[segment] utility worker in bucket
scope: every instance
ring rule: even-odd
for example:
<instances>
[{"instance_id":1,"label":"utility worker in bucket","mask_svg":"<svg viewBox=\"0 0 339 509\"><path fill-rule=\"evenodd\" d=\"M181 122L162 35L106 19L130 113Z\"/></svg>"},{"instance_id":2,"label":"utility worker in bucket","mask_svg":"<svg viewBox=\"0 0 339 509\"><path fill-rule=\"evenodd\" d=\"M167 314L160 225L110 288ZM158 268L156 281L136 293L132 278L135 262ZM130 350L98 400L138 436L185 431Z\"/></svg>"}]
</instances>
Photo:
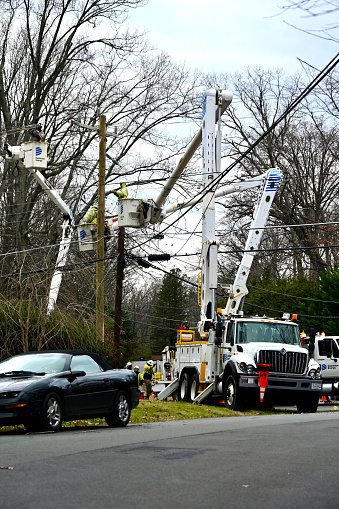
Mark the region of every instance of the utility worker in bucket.
<instances>
[{"instance_id":1,"label":"utility worker in bucket","mask_svg":"<svg viewBox=\"0 0 339 509\"><path fill-rule=\"evenodd\" d=\"M122 183L120 189L113 191L113 194L119 198L119 200L123 200L127 198L128 194L127 188L125 183Z\"/></svg>"},{"instance_id":2,"label":"utility worker in bucket","mask_svg":"<svg viewBox=\"0 0 339 509\"><path fill-rule=\"evenodd\" d=\"M97 220L97 208L96 206L92 206L90 210L88 212L85 218L85 223L87 227L90 224L96 224Z\"/></svg>"},{"instance_id":3,"label":"utility worker in bucket","mask_svg":"<svg viewBox=\"0 0 339 509\"><path fill-rule=\"evenodd\" d=\"M151 380L154 373L153 368L153 362L154 361L151 360L147 361L144 367L143 375L143 379L146 387L146 398L147 400L152 392L152 384Z\"/></svg>"}]
</instances>

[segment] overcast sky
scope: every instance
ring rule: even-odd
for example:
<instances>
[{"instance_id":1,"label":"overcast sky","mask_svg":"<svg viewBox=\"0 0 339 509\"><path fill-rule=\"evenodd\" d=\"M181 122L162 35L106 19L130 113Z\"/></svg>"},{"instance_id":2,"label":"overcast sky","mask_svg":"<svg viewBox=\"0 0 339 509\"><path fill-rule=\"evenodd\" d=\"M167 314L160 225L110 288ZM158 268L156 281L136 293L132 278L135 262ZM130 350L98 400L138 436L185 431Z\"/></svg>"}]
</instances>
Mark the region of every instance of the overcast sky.
<instances>
[{"instance_id":1,"label":"overcast sky","mask_svg":"<svg viewBox=\"0 0 339 509\"><path fill-rule=\"evenodd\" d=\"M266 67L283 67L288 74L302 69L297 57L318 68L323 68L339 50L339 45L307 34L287 24L291 24L301 29L320 29L336 20L338 13L311 18L306 16L299 10L282 11L277 7L288 4L288 0L150 0L146 6L130 11L130 25L147 30L149 41L160 49L170 53L175 61L185 61L188 67L201 69L205 73L231 72L246 67L260 64Z\"/></svg>"},{"instance_id":2,"label":"overcast sky","mask_svg":"<svg viewBox=\"0 0 339 509\"><path fill-rule=\"evenodd\" d=\"M130 11L130 26L136 28L148 31L148 41L160 50L168 52L177 63L185 61L188 68L199 69L207 73L233 72L248 66L261 65L266 68L283 67L288 75L302 69L297 57L317 68L321 69L339 52L339 45L310 35L287 24L303 29L319 29L335 21L337 14L306 19L300 11L282 12L277 5L287 4L289 0L149 0L147 6ZM166 237L158 246L167 252L176 252L181 242ZM197 226L199 215L191 212L180 224L182 228L190 230ZM199 237L192 236L188 244L184 243L180 253L194 252ZM178 267L178 259L161 265L168 270L174 262ZM190 275L190 266L182 263L180 267ZM195 260L190 258L180 260L188 263ZM201 224L196 228L201 231Z\"/></svg>"}]
</instances>

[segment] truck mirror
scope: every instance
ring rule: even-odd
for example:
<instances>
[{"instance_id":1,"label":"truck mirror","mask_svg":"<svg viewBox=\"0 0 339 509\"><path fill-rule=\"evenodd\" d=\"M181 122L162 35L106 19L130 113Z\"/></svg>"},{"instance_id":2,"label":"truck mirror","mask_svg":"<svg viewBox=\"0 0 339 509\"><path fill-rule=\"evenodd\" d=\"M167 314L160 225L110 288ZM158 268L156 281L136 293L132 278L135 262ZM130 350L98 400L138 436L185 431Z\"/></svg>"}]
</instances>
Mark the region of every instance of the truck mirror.
<instances>
[{"instance_id":1,"label":"truck mirror","mask_svg":"<svg viewBox=\"0 0 339 509\"><path fill-rule=\"evenodd\" d=\"M214 340L215 345L220 346L222 342L222 336L223 326L222 322L216 322L215 327L215 342Z\"/></svg>"}]
</instances>

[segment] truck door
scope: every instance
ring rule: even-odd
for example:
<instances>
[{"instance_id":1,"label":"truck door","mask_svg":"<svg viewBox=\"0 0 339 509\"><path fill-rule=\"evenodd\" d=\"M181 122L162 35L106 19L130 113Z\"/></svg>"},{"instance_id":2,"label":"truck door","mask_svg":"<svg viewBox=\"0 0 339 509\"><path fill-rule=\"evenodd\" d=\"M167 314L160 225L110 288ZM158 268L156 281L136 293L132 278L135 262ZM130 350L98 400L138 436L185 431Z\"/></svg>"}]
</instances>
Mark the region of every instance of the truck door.
<instances>
[{"instance_id":1,"label":"truck door","mask_svg":"<svg viewBox=\"0 0 339 509\"><path fill-rule=\"evenodd\" d=\"M231 356L232 347L234 344L234 335L235 323L232 319L232 321L228 322L226 331L225 344L223 348L223 364L225 364L230 356Z\"/></svg>"},{"instance_id":2,"label":"truck door","mask_svg":"<svg viewBox=\"0 0 339 509\"><path fill-rule=\"evenodd\" d=\"M318 341L318 356L317 360L321 366L321 372L323 378L339 378L339 349L338 338L325 337Z\"/></svg>"}]
</instances>

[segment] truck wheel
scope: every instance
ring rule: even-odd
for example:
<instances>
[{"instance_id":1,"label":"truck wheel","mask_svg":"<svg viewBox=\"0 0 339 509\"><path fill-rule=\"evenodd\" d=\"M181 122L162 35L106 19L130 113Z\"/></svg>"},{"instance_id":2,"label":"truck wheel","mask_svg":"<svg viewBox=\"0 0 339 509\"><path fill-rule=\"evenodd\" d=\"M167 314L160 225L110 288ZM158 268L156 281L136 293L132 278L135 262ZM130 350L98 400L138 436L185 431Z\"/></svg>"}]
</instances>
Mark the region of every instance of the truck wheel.
<instances>
[{"instance_id":1,"label":"truck wheel","mask_svg":"<svg viewBox=\"0 0 339 509\"><path fill-rule=\"evenodd\" d=\"M319 393L303 393L298 396L297 403L297 411L300 413L315 413L317 410L319 398Z\"/></svg>"},{"instance_id":2,"label":"truck wheel","mask_svg":"<svg viewBox=\"0 0 339 509\"><path fill-rule=\"evenodd\" d=\"M187 401L188 391L188 387L189 383L188 374L186 373L184 373L181 378L180 381L179 387L178 396L179 401Z\"/></svg>"},{"instance_id":3,"label":"truck wheel","mask_svg":"<svg viewBox=\"0 0 339 509\"><path fill-rule=\"evenodd\" d=\"M190 382L188 394L189 400L191 402L194 400L197 395L198 391L198 378L196 374L195 373L192 377Z\"/></svg>"},{"instance_id":4,"label":"truck wheel","mask_svg":"<svg viewBox=\"0 0 339 509\"><path fill-rule=\"evenodd\" d=\"M231 375L227 378L224 390L224 404L226 408L233 410L242 410L243 406L243 400L241 392L237 378L233 375Z\"/></svg>"}]
</instances>

